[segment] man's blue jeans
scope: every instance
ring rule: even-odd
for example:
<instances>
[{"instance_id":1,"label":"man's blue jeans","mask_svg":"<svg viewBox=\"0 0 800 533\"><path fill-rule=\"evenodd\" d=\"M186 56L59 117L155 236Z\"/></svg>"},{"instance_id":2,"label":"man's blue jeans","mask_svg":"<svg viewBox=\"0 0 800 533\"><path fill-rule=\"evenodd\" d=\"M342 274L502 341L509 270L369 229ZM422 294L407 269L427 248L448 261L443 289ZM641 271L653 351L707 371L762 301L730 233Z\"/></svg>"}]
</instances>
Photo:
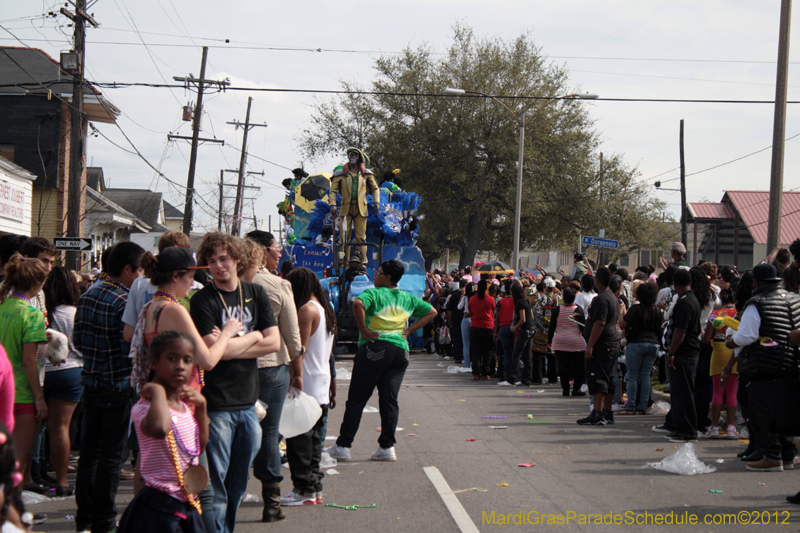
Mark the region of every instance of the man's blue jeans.
<instances>
[{"instance_id":1,"label":"man's blue jeans","mask_svg":"<svg viewBox=\"0 0 800 533\"><path fill-rule=\"evenodd\" d=\"M207 448L210 481L214 491L214 512L218 533L232 533L235 527L237 510L246 491L249 475L249 467L260 447L262 431L257 419L254 406L241 410L209 412L209 437Z\"/></svg>"},{"instance_id":2,"label":"man's blue jeans","mask_svg":"<svg viewBox=\"0 0 800 533\"><path fill-rule=\"evenodd\" d=\"M254 476L264 484L280 483L283 479L281 472L281 462L279 448L279 428L282 409L287 395L290 379L289 364L280 366L259 368L259 399L267 405L267 415L261 422L262 435L261 440L261 447L255 459L254 466Z\"/></svg>"}]
</instances>

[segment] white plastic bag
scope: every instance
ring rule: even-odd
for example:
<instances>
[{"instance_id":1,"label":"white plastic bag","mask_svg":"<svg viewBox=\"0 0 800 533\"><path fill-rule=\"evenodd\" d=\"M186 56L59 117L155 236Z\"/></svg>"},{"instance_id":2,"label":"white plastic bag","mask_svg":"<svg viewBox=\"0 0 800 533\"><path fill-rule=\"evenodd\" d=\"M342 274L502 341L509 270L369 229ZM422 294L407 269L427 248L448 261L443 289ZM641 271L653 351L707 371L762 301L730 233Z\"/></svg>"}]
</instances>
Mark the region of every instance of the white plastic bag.
<instances>
[{"instance_id":1,"label":"white plastic bag","mask_svg":"<svg viewBox=\"0 0 800 533\"><path fill-rule=\"evenodd\" d=\"M698 459L695 453L695 446L691 443L687 443L682 446L672 455L657 463L647 463L644 468L649 467L668 472L683 475L693 475L711 473L715 472L717 468L708 466Z\"/></svg>"},{"instance_id":2,"label":"white plastic bag","mask_svg":"<svg viewBox=\"0 0 800 533\"><path fill-rule=\"evenodd\" d=\"M312 429L321 416L322 412L321 407L315 399L302 391L293 387L290 390L284 403L279 428L280 433L286 438L291 438L307 432Z\"/></svg>"},{"instance_id":3,"label":"white plastic bag","mask_svg":"<svg viewBox=\"0 0 800 533\"><path fill-rule=\"evenodd\" d=\"M663 401L659 401L654 403L651 409L651 412L657 414L667 414L671 408L670 403Z\"/></svg>"}]
</instances>

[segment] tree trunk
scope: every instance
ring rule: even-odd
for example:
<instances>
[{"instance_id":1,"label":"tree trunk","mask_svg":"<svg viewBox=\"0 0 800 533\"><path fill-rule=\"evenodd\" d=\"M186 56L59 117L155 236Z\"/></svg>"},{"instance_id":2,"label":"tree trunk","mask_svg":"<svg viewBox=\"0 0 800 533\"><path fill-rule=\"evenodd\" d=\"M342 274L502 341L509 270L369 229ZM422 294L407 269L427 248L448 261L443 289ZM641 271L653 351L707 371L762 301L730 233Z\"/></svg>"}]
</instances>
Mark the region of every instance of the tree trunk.
<instances>
[{"instance_id":1,"label":"tree trunk","mask_svg":"<svg viewBox=\"0 0 800 533\"><path fill-rule=\"evenodd\" d=\"M471 266L474 264L478 248L481 227L483 223L483 206L479 204L477 207L477 212L470 215L468 219L466 235L466 245L459 259L459 268L463 268L468 265Z\"/></svg>"}]
</instances>

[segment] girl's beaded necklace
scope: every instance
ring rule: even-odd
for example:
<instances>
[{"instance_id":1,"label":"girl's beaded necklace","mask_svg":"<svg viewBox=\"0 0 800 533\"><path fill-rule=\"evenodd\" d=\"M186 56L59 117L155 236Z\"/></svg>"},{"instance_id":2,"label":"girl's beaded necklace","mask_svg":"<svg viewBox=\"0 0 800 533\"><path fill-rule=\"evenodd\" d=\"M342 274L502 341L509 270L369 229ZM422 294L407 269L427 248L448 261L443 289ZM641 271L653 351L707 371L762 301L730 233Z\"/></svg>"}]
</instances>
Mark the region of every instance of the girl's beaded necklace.
<instances>
[{"instance_id":1,"label":"girl's beaded necklace","mask_svg":"<svg viewBox=\"0 0 800 533\"><path fill-rule=\"evenodd\" d=\"M26 302L30 305L32 305L30 298L29 298L23 294L16 291L13 291L9 296L9 298L18 299Z\"/></svg>"},{"instance_id":2,"label":"girl's beaded necklace","mask_svg":"<svg viewBox=\"0 0 800 533\"><path fill-rule=\"evenodd\" d=\"M191 465L192 460L200 455L199 426L195 425L195 450L189 450L180 438L175 428L174 417L171 417L171 429L166 438L178 482L188 502L198 513L202 515L201 505L195 493L187 489L185 473L188 473L196 481L195 471L199 469L204 470L203 466ZM184 473L180 463L179 448L190 458L190 465ZM197 493L202 492L203 488L198 487ZM187 406L183 404L184 410L188 410ZM207 472L205 478L207 484Z\"/></svg>"}]
</instances>

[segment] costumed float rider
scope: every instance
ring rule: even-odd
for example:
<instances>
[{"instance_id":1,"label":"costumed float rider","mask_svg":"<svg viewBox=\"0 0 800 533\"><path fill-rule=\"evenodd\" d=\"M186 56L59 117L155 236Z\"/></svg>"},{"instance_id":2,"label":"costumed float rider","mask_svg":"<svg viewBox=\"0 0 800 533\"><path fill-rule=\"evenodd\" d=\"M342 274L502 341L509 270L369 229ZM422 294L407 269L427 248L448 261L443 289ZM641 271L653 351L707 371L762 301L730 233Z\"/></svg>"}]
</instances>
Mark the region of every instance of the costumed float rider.
<instances>
[{"instance_id":1,"label":"costumed float rider","mask_svg":"<svg viewBox=\"0 0 800 533\"><path fill-rule=\"evenodd\" d=\"M336 216L337 210L337 191L341 194L342 204L339 210L340 243L353 241L360 242L366 242L366 234L368 211L366 195L368 191L372 196L374 208L378 209L380 202L379 190L373 175L367 173L365 163L367 159L363 152L356 148L348 148L347 153L348 161L344 166L342 174L334 176L331 181L329 200L332 216ZM358 246L363 263L366 257L366 246ZM345 261L349 263L350 247L347 247ZM350 224L355 231L355 238L351 239L352 232Z\"/></svg>"}]
</instances>

